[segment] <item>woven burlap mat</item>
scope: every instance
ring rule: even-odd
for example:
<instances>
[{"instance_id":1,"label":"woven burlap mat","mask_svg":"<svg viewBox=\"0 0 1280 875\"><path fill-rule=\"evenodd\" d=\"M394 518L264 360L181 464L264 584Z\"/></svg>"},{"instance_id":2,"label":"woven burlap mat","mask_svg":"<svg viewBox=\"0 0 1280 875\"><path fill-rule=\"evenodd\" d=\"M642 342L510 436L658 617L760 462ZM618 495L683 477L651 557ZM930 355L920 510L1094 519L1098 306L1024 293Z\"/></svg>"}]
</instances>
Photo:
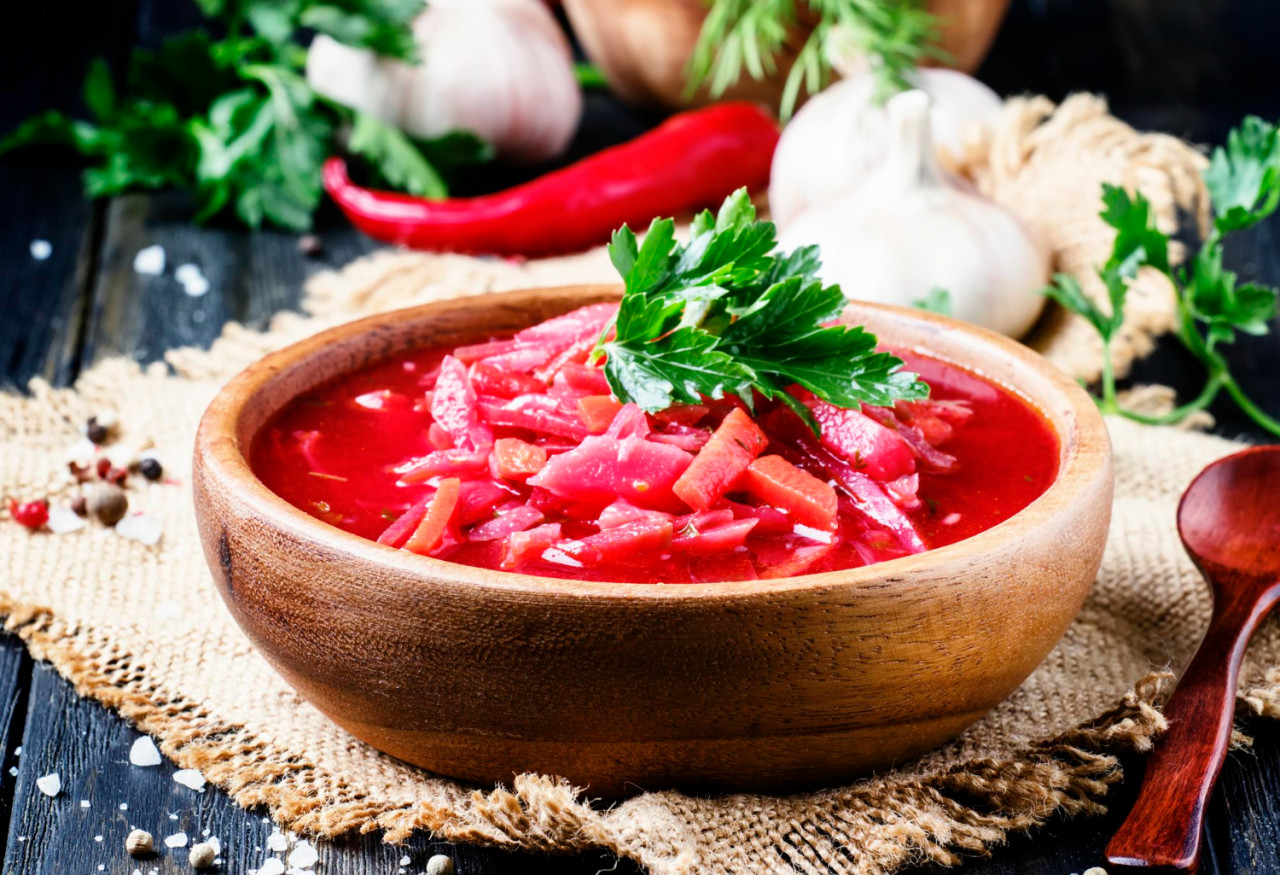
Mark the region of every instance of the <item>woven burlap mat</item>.
<instances>
[{"instance_id":1,"label":"woven burlap mat","mask_svg":"<svg viewBox=\"0 0 1280 875\"><path fill-rule=\"evenodd\" d=\"M151 547L94 525L70 534L33 533L0 518L0 605L10 629L87 695L112 707L157 738L163 751L184 767L198 769L244 805L263 804L282 826L323 836L382 829L392 841L424 828L443 838L558 852L602 846L662 874L734 872L877 873L920 860L954 861L961 852L981 852L1056 813L1096 813L1119 772L1117 753L1146 749L1163 724L1154 703L1160 670L1183 665L1208 621L1208 593L1180 548L1174 526L1175 498L1201 466L1236 449L1234 443L1197 433L1111 422L1118 481L1112 535L1094 592L1058 647L1017 693L956 741L903 768L843 787L782 798L742 795L710 799L651 792L607 809L593 807L552 776L523 775L508 789L464 787L384 757L340 731L298 697L249 646L214 591L197 539L189 491L191 445L199 416L220 385L263 353L357 315L452 295L609 278L607 258L597 253L521 264L450 256L380 253L313 282L305 305L310 315L282 314L265 333L230 325L209 351L181 350L146 370L121 359L97 365L66 391L35 382L30 396L0 395L0 494L69 501L77 489L64 461L86 417L114 410L121 420L120 444L152 445L175 483L130 486L131 506L163 522L163 538ZM1201 159L1176 141L1138 136L1109 117L1094 98L1074 98L1041 126L1052 107L1038 100L1011 102L1007 125L981 149L991 160L970 166L982 186L1012 206L1031 196L1016 181L1044 194L1069 157L1069 143L1085 128L1105 147L1070 160L1078 187L1096 191L1099 179L1137 183L1171 220L1174 205L1193 206L1196 188L1186 180ZM1023 214L1054 242L1060 266L1093 264L1111 244L1105 230L1087 221L1097 205L1068 205ZM1280 626L1270 623L1251 649L1242 677L1241 700L1255 713L1280 717ZM1086 342L1064 326L1042 332L1036 343L1071 372L1087 377L1096 365ZM1173 313L1153 305L1131 329L1124 353L1137 354ZM1160 283L1144 279L1138 297L1160 300ZM1054 230L1058 221L1077 227L1077 237Z\"/></svg>"}]
</instances>

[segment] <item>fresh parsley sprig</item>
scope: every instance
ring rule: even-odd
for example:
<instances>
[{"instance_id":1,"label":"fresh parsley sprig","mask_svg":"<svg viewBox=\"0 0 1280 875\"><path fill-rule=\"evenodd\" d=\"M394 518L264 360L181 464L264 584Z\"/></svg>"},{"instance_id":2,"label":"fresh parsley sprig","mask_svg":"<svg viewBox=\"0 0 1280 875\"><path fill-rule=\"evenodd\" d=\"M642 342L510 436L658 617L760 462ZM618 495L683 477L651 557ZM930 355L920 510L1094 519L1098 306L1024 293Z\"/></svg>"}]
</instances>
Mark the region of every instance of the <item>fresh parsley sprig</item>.
<instances>
[{"instance_id":1,"label":"fresh parsley sprig","mask_svg":"<svg viewBox=\"0 0 1280 875\"><path fill-rule=\"evenodd\" d=\"M64 145L91 159L83 177L86 195L96 197L173 187L193 192L199 221L228 213L251 228L267 222L292 230L307 230L321 199L321 165L349 129L348 150L364 158L377 176L394 186L418 195L443 196L447 191L439 169L439 157L456 164L489 157L488 147L473 137L452 135L438 143L417 143L395 128L319 97L301 74L305 58L299 31L310 30L405 61L417 60L410 23L423 7L423 0L196 0L201 10L225 36L217 40L204 30L191 30L168 39L155 51L136 49L131 58L124 90L120 91L103 61L90 63L83 96L94 120L85 122L54 111L28 120L0 141L0 153L35 145Z\"/></svg>"},{"instance_id":2,"label":"fresh parsley sprig","mask_svg":"<svg viewBox=\"0 0 1280 875\"><path fill-rule=\"evenodd\" d=\"M709 210L694 218L688 243L676 244L672 219L654 220L641 244L626 225L615 233L608 251L624 283L624 293L615 322L604 331L592 359L607 356L604 371L615 397L655 413L677 403L736 395L751 407L757 394L789 405L817 431L819 427L807 409L786 391L795 384L838 406L886 405L898 400L927 398L929 388L914 374L902 370L902 360L876 349L876 338L862 327L827 324L841 315L847 300L838 286L825 285L815 276L820 264L817 247L804 247L787 254L777 253L775 225L759 220L744 188L729 196L715 216Z\"/></svg>"},{"instance_id":3,"label":"fresh parsley sprig","mask_svg":"<svg viewBox=\"0 0 1280 875\"><path fill-rule=\"evenodd\" d=\"M757 81L776 74L779 56L793 42L800 17L813 26L786 78L779 112L785 120L793 113L802 89L814 95L829 83L831 68L824 46L833 27L840 26L849 37L854 47L866 57L877 82L877 95L881 100L910 87L906 77L926 57L941 56L936 47L936 22L918 0L712 0L690 60L689 79L691 90L708 81L712 96L719 96L739 80L744 70Z\"/></svg>"},{"instance_id":4,"label":"fresh parsley sprig","mask_svg":"<svg viewBox=\"0 0 1280 875\"><path fill-rule=\"evenodd\" d=\"M1169 237L1156 228L1150 204L1141 194L1132 195L1115 186L1104 185L1102 219L1117 231L1110 259L1097 270L1108 292L1109 308L1103 309L1090 299L1071 276L1059 273L1044 293L1094 326L1103 340L1103 353L1100 406L1103 411L1150 424L1174 424L1211 404L1224 390L1259 427L1280 436L1280 422L1257 406L1236 383L1220 345L1233 343L1238 332L1265 335L1277 310L1277 289L1253 283L1239 284L1237 274L1223 268L1223 239L1229 233L1250 228L1270 216L1280 205L1280 133L1275 126L1250 115L1229 135L1226 146L1215 149L1204 177L1214 211L1213 226L1188 266L1172 271L1168 259ZM1207 381L1198 397L1161 416L1149 416L1120 407L1116 394L1111 344L1123 324L1127 288L1142 267L1154 268L1168 276L1176 291L1178 312L1177 338L1206 367Z\"/></svg>"}]
</instances>

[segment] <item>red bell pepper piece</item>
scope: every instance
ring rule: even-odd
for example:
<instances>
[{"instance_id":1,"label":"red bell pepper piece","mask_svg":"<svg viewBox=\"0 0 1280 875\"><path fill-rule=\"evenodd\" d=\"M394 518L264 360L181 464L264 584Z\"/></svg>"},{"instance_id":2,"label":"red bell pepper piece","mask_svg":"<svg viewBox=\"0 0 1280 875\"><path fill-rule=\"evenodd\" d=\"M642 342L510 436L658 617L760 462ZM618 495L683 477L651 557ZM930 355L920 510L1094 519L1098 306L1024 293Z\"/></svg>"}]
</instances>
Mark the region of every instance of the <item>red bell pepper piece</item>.
<instances>
[{"instance_id":1,"label":"red bell pepper piece","mask_svg":"<svg viewBox=\"0 0 1280 875\"><path fill-rule=\"evenodd\" d=\"M477 197L435 200L359 187L350 180L344 160L333 157L324 164L323 181L328 193L357 228L379 240L416 249L532 256L578 251L605 242L620 225L645 226L655 216L679 215L718 203L741 186L759 190L768 184L772 156L780 133L776 121L763 109L754 103L728 102L679 114L632 141L602 151L569 166L502 192Z\"/></svg>"}]
</instances>

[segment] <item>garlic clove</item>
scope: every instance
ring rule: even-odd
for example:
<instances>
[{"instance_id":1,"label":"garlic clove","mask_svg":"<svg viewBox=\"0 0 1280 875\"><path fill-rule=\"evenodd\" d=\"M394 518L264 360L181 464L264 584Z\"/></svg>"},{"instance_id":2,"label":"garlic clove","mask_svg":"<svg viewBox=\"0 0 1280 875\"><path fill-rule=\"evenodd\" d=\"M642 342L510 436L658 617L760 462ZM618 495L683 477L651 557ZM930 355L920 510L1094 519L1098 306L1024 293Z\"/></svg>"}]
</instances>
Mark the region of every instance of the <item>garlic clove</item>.
<instances>
[{"instance_id":1,"label":"garlic clove","mask_svg":"<svg viewBox=\"0 0 1280 875\"><path fill-rule=\"evenodd\" d=\"M937 287L949 291L954 316L1017 338L1031 328L1045 304L1039 290L1047 281L1050 267L1047 251L1014 215L942 173L931 145L929 99L922 91L912 91L895 96L887 107L893 130L890 155L860 187L838 199L804 211L778 235L783 250L814 243L820 247L823 265L819 273L826 282L839 284L849 298L908 307Z\"/></svg>"}]
</instances>

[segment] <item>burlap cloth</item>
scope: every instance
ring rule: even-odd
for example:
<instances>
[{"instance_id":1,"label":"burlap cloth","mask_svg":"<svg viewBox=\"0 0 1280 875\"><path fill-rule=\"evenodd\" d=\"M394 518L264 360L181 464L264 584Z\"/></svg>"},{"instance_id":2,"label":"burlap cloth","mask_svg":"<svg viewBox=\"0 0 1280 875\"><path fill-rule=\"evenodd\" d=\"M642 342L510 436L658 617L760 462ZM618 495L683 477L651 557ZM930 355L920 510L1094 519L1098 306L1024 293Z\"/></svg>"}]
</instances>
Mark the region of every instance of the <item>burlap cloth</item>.
<instances>
[{"instance_id":1,"label":"burlap cloth","mask_svg":"<svg viewBox=\"0 0 1280 875\"><path fill-rule=\"evenodd\" d=\"M87 416L118 410L125 442L151 442L176 483L131 487L132 505L164 521L162 540L152 548L96 526L67 535L33 533L0 519L0 610L36 656L50 661L84 694L110 706L157 738L163 751L184 767L199 769L244 805L263 804L281 825L326 836L381 829L394 841L421 827L447 838L561 852L601 845L661 873L769 872L838 873L888 871L919 860L955 861L958 853L982 851L1056 813L1095 813L1118 772L1117 752L1144 749L1162 726L1150 672L1184 664L1206 625L1209 595L1179 546L1173 520L1177 494L1203 465L1237 448L1228 441L1196 433L1110 422L1116 452L1117 498L1110 542L1095 591L1057 649L1015 694L957 741L899 770L844 787L783 798L741 795L710 799L651 792L607 809L592 807L553 777L526 775L506 789L464 787L381 756L335 727L298 697L256 654L220 604L199 547L191 507L189 456L198 417L223 382L262 353L353 316L450 295L611 277L606 258L597 252L525 264L383 252L314 282L305 305L311 316L281 314L264 334L231 324L210 351L180 350L146 370L119 359L88 370L71 391L34 382L31 397L0 396L0 493L66 502L76 491L63 459ZM981 186L1020 213L1053 243L1059 267L1082 273L1105 256L1111 238L1093 217L1100 179L1139 185L1160 207L1163 221L1173 222L1174 204L1196 209L1198 155L1173 139L1135 135L1093 99L1081 96L1040 125L1053 107L1042 100L1012 101L1004 127L967 160ZM1280 626L1272 622L1251 648L1243 675L1241 701L1258 714L1280 716ZM1122 354L1138 354L1171 318L1166 286L1143 280ZM1035 340L1060 365L1083 377L1094 373L1093 338L1054 321Z\"/></svg>"}]
</instances>

